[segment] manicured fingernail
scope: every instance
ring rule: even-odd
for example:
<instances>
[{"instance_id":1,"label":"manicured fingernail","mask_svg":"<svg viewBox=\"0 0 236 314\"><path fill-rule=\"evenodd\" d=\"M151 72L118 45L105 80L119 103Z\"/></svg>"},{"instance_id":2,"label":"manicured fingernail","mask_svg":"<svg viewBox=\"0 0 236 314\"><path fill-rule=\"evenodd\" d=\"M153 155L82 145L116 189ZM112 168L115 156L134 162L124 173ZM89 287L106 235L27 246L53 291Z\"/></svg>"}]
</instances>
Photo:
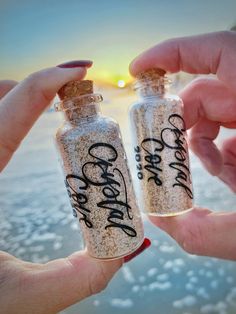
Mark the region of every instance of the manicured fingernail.
<instances>
[{"instance_id":1,"label":"manicured fingernail","mask_svg":"<svg viewBox=\"0 0 236 314\"><path fill-rule=\"evenodd\" d=\"M57 67L64 68L70 68L83 67L90 68L92 66L93 62L90 60L73 60L75 61L71 61L67 62L57 65Z\"/></svg>"},{"instance_id":2,"label":"manicured fingernail","mask_svg":"<svg viewBox=\"0 0 236 314\"><path fill-rule=\"evenodd\" d=\"M147 238L145 238L141 246L134 252L129 255L124 257L124 262L126 263L130 261L134 258L140 254L145 250L151 245L151 241Z\"/></svg>"}]
</instances>

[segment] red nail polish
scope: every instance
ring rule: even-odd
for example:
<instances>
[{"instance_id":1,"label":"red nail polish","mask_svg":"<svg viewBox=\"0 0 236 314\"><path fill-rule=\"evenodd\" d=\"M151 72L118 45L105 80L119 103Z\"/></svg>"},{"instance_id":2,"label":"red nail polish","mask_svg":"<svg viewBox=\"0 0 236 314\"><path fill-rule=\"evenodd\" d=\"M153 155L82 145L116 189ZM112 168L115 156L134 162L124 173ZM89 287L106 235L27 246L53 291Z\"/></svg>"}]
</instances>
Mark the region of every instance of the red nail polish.
<instances>
[{"instance_id":1,"label":"red nail polish","mask_svg":"<svg viewBox=\"0 0 236 314\"><path fill-rule=\"evenodd\" d=\"M89 60L73 60L75 61L71 61L67 62L57 65L57 67L64 68L70 68L83 67L90 68L92 66L93 62Z\"/></svg>"},{"instance_id":2,"label":"red nail polish","mask_svg":"<svg viewBox=\"0 0 236 314\"><path fill-rule=\"evenodd\" d=\"M141 246L134 252L129 255L125 256L124 258L124 262L126 263L130 261L134 258L140 254L145 250L151 245L151 241L147 238L145 238Z\"/></svg>"}]
</instances>

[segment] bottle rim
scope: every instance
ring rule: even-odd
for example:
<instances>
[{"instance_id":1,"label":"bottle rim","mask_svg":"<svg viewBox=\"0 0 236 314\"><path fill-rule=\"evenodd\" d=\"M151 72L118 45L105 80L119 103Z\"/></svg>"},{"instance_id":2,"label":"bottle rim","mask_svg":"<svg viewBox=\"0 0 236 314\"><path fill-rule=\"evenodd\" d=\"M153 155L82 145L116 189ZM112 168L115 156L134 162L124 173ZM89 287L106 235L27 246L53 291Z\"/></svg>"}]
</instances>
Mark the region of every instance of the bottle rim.
<instances>
[{"instance_id":1,"label":"bottle rim","mask_svg":"<svg viewBox=\"0 0 236 314\"><path fill-rule=\"evenodd\" d=\"M132 87L135 92L136 90L150 86L158 86L156 87L163 86L167 86L171 85L172 81L172 80L167 77L166 77L162 76L164 77L160 77L157 79L149 78L141 79L137 79L133 82Z\"/></svg>"},{"instance_id":2,"label":"bottle rim","mask_svg":"<svg viewBox=\"0 0 236 314\"><path fill-rule=\"evenodd\" d=\"M56 112L63 111L73 110L77 108L86 103L86 106L89 106L95 104L93 103L98 103L103 101L103 98L101 94L94 93L96 94L88 94L82 95L68 99L60 101L54 104L54 108Z\"/></svg>"}]
</instances>

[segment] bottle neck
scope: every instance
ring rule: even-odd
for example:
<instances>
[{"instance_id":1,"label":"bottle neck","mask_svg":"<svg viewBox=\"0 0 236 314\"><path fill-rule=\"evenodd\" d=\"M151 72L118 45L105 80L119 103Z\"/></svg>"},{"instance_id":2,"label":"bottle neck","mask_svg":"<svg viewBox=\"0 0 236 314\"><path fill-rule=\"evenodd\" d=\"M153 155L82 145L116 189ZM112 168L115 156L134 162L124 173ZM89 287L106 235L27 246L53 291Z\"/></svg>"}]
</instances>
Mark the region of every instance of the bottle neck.
<instances>
[{"instance_id":1,"label":"bottle neck","mask_svg":"<svg viewBox=\"0 0 236 314\"><path fill-rule=\"evenodd\" d=\"M61 101L56 107L57 112L58 111L63 111L65 119L66 120L75 123L81 121L85 121L90 120L95 117L99 115L100 111L100 108L99 103L103 100L101 95L99 94L87 94L85 95L84 95Z\"/></svg>"},{"instance_id":2,"label":"bottle neck","mask_svg":"<svg viewBox=\"0 0 236 314\"><path fill-rule=\"evenodd\" d=\"M139 97L143 98L144 97L162 97L167 93L169 85L170 85L170 80L166 77L162 76L164 77L160 77L157 79L141 79L136 81L134 85L134 89L137 93Z\"/></svg>"}]
</instances>

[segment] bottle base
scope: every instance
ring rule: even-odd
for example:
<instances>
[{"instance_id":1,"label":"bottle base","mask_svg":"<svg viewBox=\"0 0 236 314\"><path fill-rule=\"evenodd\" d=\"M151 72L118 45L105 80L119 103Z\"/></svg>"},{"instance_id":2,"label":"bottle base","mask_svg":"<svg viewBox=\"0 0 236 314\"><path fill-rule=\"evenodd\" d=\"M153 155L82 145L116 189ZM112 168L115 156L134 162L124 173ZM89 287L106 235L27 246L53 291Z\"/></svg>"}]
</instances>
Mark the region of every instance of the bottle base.
<instances>
[{"instance_id":1,"label":"bottle base","mask_svg":"<svg viewBox=\"0 0 236 314\"><path fill-rule=\"evenodd\" d=\"M87 250L88 255L93 258L100 261L110 261L119 259L131 254L135 252L142 244L144 240L144 235L142 239L139 243L134 249L123 254L117 256L105 257L101 257L95 256L90 253Z\"/></svg>"},{"instance_id":2,"label":"bottle base","mask_svg":"<svg viewBox=\"0 0 236 314\"><path fill-rule=\"evenodd\" d=\"M194 207L191 207L191 208L183 210L184 211L173 212L163 213L159 213L157 212L153 213L145 212L149 215L147 216L158 217L172 217L184 214L191 211L191 209L192 211Z\"/></svg>"}]
</instances>

